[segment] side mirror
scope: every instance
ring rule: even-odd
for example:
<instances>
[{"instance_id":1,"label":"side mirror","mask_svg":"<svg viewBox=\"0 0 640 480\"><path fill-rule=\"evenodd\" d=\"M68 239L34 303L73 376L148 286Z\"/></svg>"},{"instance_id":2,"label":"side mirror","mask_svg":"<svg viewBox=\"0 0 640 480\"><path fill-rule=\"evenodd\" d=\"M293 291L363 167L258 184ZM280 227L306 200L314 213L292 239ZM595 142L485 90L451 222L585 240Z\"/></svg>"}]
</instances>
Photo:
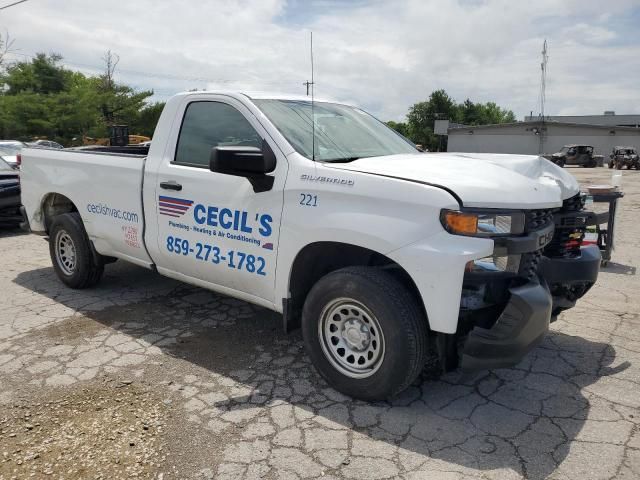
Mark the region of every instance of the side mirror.
<instances>
[{"instance_id":1,"label":"side mirror","mask_svg":"<svg viewBox=\"0 0 640 480\"><path fill-rule=\"evenodd\" d=\"M266 141L263 140L262 148L246 146L220 146L212 148L210 156L209 167L212 172L236 176L244 177L248 179L252 185L255 193L266 191L271 189L275 178L266 174L274 171L276 166L276 157Z\"/></svg>"}]
</instances>

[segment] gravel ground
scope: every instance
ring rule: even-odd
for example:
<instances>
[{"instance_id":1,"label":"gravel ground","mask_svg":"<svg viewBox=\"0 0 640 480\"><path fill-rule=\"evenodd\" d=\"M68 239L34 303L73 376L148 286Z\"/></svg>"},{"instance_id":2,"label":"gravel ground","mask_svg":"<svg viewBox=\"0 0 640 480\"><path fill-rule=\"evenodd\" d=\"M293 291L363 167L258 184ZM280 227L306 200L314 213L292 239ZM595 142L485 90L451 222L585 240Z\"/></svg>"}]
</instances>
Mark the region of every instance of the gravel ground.
<instances>
[{"instance_id":1,"label":"gravel ground","mask_svg":"<svg viewBox=\"0 0 640 480\"><path fill-rule=\"evenodd\" d=\"M370 479L398 478L409 479L599 479L640 477L640 303L636 294L640 198L640 172L624 172L624 197L618 228L618 246L611 264L602 271L599 282L575 308L561 315L545 342L516 367L466 377L454 372L437 380L423 378L392 403L369 404L349 399L329 388L314 372L303 350L299 333L284 336L278 315L245 303L178 283L123 262L108 266L104 281L95 290L71 291L56 281L43 239L14 231L1 233L0 309L0 478L136 478L275 479L321 478ZM602 183L612 175L610 169L570 169L584 184Z\"/></svg>"}]
</instances>

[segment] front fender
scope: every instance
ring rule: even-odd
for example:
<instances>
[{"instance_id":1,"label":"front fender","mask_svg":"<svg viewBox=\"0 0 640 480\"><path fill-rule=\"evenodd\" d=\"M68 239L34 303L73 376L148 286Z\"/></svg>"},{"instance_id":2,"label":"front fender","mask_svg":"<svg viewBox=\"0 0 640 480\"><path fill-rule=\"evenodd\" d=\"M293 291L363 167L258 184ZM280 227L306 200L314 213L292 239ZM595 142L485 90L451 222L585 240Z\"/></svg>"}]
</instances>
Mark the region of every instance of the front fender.
<instances>
[{"instance_id":1,"label":"front fender","mask_svg":"<svg viewBox=\"0 0 640 480\"><path fill-rule=\"evenodd\" d=\"M284 202L276 271L275 301L289 297L289 280L295 257L308 245L319 242L336 242L361 247L385 255L438 233L445 233L440 221L440 213L443 208L456 209L460 207L455 198L448 192L437 187L395 179L386 178L349 171L341 171L313 164L306 168L298 168L290 173L284 195ZM309 181L310 176L316 178L324 176L336 182ZM304 201L306 195L315 198L310 202Z\"/></svg>"},{"instance_id":2,"label":"front fender","mask_svg":"<svg viewBox=\"0 0 640 480\"><path fill-rule=\"evenodd\" d=\"M481 258L492 254L494 247L494 240L452 235L446 232L440 232L392 252L387 255L408 272L418 289L427 313L430 328L434 331L452 334L456 332L457 327L465 266L469 261Z\"/></svg>"}]
</instances>

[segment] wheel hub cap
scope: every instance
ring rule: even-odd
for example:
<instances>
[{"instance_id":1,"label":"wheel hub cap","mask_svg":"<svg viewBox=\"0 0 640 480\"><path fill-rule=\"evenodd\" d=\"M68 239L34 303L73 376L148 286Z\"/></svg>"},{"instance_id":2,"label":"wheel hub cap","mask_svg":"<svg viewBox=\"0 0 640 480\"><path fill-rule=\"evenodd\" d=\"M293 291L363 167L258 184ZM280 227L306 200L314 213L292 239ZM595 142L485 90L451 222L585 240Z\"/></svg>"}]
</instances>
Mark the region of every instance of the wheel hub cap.
<instances>
[{"instance_id":1,"label":"wheel hub cap","mask_svg":"<svg viewBox=\"0 0 640 480\"><path fill-rule=\"evenodd\" d=\"M368 327L358 318L353 318L346 321L343 333L343 338L352 349L359 351L363 351L369 346L371 338Z\"/></svg>"},{"instance_id":2,"label":"wheel hub cap","mask_svg":"<svg viewBox=\"0 0 640 480\"><path fill-rule=\"evenodd\" d=\"M57 233L55 241L55 246L56 258L58 265L66 275L71 275L75 272L76 256L75 244L69 234L65 231L62 230Z\"/></svg>"},{"instance_id":3,"label":"wheel hub cap","mask_svg":"<svg viewBox=\"0 0 640 480\"><path fill-rule=\"evenodd\" d=\"M319 324L318 333L324 354L333 366L342 373L353 378L365 378L374 374L380 366L384 357L384 340L382 330L377 319L367 307L356 300L345 298L341 298L329 303L323 310Z\"/></svg>"}]
</instances>

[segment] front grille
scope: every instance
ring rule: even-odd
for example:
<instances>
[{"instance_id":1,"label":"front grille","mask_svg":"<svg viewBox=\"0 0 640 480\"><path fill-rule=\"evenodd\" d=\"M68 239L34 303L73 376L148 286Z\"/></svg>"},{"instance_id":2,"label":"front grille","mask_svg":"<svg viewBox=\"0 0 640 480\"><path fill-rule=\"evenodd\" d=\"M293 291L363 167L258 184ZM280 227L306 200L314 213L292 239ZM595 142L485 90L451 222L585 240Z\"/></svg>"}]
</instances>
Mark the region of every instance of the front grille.
<instances>
[{"instance_id":1,"label":"front grille","mask_svg":"<svg viewBox=\"0 0 640 480\"><path fill-rule=\"evenodd\" d=\"M526 212L525 217L525 231L530 232L540 230L553 222L553 209L538 209L536 210L530 210Z\"/></svg>"},{"instance_id":2,"label":"front grille","mask_svg":"<svg viewBox=\"0 0 640 480\"><path fill-rule=\"evenodd\" d=\"M541 260L542 256L541 250L529 253L522 254L519 267L518 276L524 278L528 280L533 280L537 276L539 264Z\"/></svg>"}]
</instances>

